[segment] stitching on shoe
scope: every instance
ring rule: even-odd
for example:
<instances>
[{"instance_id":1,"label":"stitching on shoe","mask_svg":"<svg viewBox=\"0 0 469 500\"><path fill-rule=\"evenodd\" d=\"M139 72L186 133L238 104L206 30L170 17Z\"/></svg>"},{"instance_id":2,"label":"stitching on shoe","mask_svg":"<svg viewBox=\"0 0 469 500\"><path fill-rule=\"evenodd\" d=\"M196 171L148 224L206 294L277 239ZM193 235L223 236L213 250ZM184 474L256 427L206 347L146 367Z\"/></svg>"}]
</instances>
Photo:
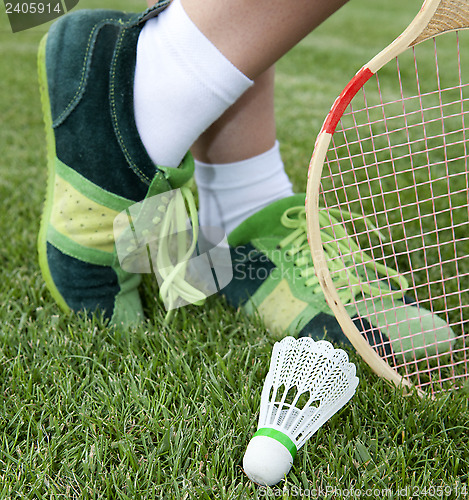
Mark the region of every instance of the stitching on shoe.
<instances>
[{"instance_id":1,"label":"stitching on shoe","mask_svg":"<svg viewBox=\"0 0 469 500\"><path fill-rule=\"evenodd\" d=\"M99 32L107 23L124 26L124 23L119 19L108 18L102 20L94 26L89 36L84 58L84 62L82 67L81 76L78 88L75 94L71 99L69 103L58 117L53 123L53 128L56 128L62 124L79 103L85 91L87 79L91 62L90 53L93 47Z\"/></svg>"},{"instance_id":2,"label":"stitching on shoe","mask_svg":"<svg viewBox=\"0 0 469 500\"><path fill-rule=\"evenodd\" d=\"M119 51L125 34L128 28L124 28L121 33L116 44L113 59L111 63L110 82L110 101L112 121L117 138L125 157L131 168L136 174L145 184L150 185L151 179L143 173L133 161L127 149L120 130L117 118L115 102L115 74Z\"/></svg>"}]
</instances>

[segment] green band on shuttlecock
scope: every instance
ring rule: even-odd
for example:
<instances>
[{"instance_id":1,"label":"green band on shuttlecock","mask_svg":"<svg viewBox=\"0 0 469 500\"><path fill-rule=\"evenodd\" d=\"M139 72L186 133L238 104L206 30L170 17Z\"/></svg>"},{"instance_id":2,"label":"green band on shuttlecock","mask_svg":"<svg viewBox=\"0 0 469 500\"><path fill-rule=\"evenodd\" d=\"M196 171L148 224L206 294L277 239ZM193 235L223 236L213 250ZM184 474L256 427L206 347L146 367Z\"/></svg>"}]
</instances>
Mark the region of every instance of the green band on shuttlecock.
<instances>
[{"instance_id":1,"label":"green band on shuttlecock","mask_svg":"<svg viewBox=\"0 0 469 500\"><path fill-rule=\"evenodd\" d=\"M285 434L275 429L271 428L259 428L253 436L266 436L276 440L280 443L285 446L292 456L293 460L296 456L297 452L297 448L293 441Z\"/></svg>"}]
</instances>

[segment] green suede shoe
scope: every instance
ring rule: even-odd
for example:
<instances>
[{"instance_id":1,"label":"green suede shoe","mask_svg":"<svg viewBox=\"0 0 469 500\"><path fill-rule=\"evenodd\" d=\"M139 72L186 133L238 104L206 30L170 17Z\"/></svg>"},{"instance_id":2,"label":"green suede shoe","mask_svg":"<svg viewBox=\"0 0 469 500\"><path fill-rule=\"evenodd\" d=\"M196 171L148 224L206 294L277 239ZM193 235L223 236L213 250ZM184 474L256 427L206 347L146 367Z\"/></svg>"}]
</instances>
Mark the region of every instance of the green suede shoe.
<instances>
[{"instance_id":1,"label":"green suede shoe","mask_svg":"<svg viewBox=\"0 0 469 500\"><path fill-rule=\"evenodd\" d=\"M162 11L170 2L164 0L142 14L127 14L115 11L97 10L80 10L63 17L55 23L40 44L38 55L39 81L47 135L48 165L48 186L38 241L39 261L43 276L55 300L65 310L100 311L115 324L129 325L138 323L144 317L137 288L141 278L139 274L125 271L120 266L115 247L113 223L116 216L136 203L155 195L180 188L192 178L194 160L188 155L177 170L154 165L140 140L134 120L133 103L133 82L138 36L146 20Z\"/></svg>"},{"instance_id":2,"label":"green suede shoe","mask_svg":"<svg viewBox=\"0 0 469 500\"><path fill-rule=\"evenodd\" d=\"M305 195L295 195L273 203L249 218L231 233L228 238L233 265L233 280L221 292L233 307L241 307L249 314L258 314L275 337L290 335L299 336L311 336L316 340L327 339L337 343L349 343L327 304L318 280L315 275L307 237L305 210ZM395 271L386 267L383 273L393 277L392 286L399 298L393 300L401 305L394 311L389 299L376 299L370 289L369 305L375 300L375 307L363 307L353 319L356 326L368 339L371 345L381 344L384 350L383 355L391 355L394 345L396 350L406 356L427 356L436 350L435 339L441 352L448 350L455 336L450 327L441 318L422 308L415 306L413 301L404 294L406 287L405 280ZM397 314L397 324L384 331L378 329L377 324L395 324ZM353 297L341 297L346 306L352 302ZM382 321L383 315L394 315L388 322ZM367 313L374 310L374 314Z\"/></svg>"}]
</instances>

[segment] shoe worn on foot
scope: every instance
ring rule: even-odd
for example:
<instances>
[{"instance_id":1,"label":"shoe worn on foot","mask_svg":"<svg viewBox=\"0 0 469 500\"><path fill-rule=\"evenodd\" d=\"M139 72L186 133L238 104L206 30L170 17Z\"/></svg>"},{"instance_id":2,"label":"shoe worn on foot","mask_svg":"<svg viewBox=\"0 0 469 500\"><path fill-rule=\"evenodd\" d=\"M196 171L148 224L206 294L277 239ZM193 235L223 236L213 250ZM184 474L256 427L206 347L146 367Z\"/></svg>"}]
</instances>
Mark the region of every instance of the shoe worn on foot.
<instances>
[{"instance_id":1,"label":"shoe worn on foot","mask_svg":"<svg viewBox=\"0 0 469 500\"><path fill-rule=\"evenodd\" d=\"M144 317L137 288L141 278L139 274L129 273L122 269L116 254L113 227L115 217L130 206L154 195L181 188L193 175L193 159L188 155L177 169L153 165L138 135L133 113L133 83L138 36L146 20L156 15L168 5L170 1L164 0L142 14L127 14L115 11L97 10L80 10L65 16L55 23L41 42L38 54L39 79L47 136L48 164L48 185L38 242L40 267L48 288L59 305L65 310L100 311L115 324L134 325Z\"/></svg>"},{"instance_id":2,"label":"shoe worn on foot","mask_svg":"<svg viewBox=\"0 0 469 500\"><path fill-rule=\"evenodd\" d=\"M315 275L307 237L304 195L295 195L273 203L252 216L235 229L228 237L233 265L233 281L221 291L229 303L235 307L241 307L249 314L259 314L268 329L276 336L292 335L310 336L317 340L326 338L338 343L349 343L327 304L318 280ZM374 302L374 307L361 307L359 316L353 318L357 328L367 336L370 344L384 344L385 354L390 354L394 341L399 351L410 356L415 352L428 355L430 350L424 344L434 344L436 339L441 340L437 349L444 351L449 349L454 334L444 320L424 309L416 307L402 292L402 279L395 270L386 269L389 275L394 275L401 299L400 307L394 309L390 300L371 296L366 300ZM384 331L378 330L379 315L393 314L393 319L389 318L389 324L398 323ZM354 297L343 297L344 305L351 304ZM379 309L380 303L383 312L367 313Z\"/></svg>"}]
</instances>

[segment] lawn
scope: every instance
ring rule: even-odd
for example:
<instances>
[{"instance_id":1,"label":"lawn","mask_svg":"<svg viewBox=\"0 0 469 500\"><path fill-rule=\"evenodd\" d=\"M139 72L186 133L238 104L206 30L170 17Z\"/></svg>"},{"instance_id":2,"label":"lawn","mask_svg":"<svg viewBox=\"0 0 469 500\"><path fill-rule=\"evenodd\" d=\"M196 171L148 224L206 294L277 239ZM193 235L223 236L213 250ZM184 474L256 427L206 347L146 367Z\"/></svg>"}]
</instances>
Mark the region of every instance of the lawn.
<instances>
[{"instance_id":1,"label":"lawn","mask_svg":"<svg viewBox=\"0 0 469 500\"><path fill-rule=\"evenodd\" d=\"M349 357L356 363L360 384L352 401L317 432L299 452L288 480L269 490L252 484L242 472L242 455L257 425L261 388L268 367L274 339L260 322L232 309L214 296L203 306L182 308L168 327L162 323L166 312L156 298L156 283L147 275L142 288L147 321L131 331L115 331L96 317L92 319L61 313L44 285L37 261L36 240L46 179L44 134L36 74L36 49L47 25L12 35L4 10L0 14L0 208L0 285L0 498L181 499L318 498L469 498L469 390L463 389L430 399L404 394L373 374L352 350ZM354 0L280 61L277 67L277 100L278 134L285 163L297 192L304 191L308 165L316 135L332 102L358 68L402 31L421 5L415 0ZM78 7L120 8L137 11L145 6L143 0L81 0Z\"/></svg>"}]
</instances>

